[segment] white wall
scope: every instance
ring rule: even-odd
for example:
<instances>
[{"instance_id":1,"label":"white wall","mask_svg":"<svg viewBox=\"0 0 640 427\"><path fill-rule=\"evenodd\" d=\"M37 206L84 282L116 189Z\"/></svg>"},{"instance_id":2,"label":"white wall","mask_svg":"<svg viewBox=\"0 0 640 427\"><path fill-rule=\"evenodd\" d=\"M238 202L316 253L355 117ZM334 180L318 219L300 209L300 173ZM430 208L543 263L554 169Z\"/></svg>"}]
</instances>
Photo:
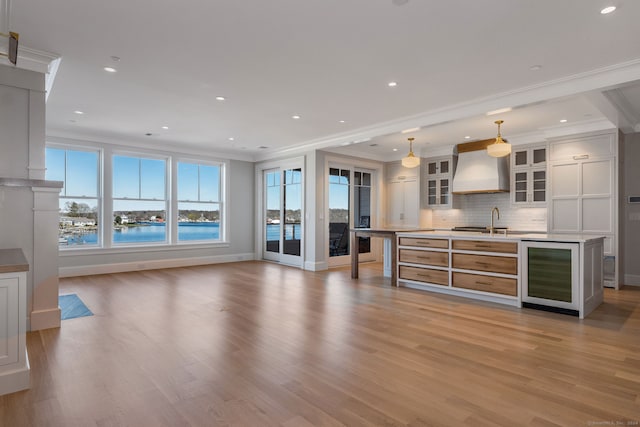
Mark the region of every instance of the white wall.
<instances>
[{"instance_id":1,"label":"white wall","mask_svg":"<svg viewBox=\"0 0 640 427\"><path fill-rule=\"evenodd\" d=\"M254 258L254 197L253 162L231 160L229 166L229 193L226 200L229 208L228 221L229 230L228 237L229 245L224 247L211 247L203 246L199 248L194 245L182 247L169 246L144 248L143 250L120 248L103 251L99 249L90 249L83 253L77 250L68 255L61 251L60 262L60 277L150 269L246 260Z\"/></svg>"},{"instance_id":2,"label":"white wall","mask_svg":"<svg viewBox=\"0 0 640 427\"><path fill-rule=\"evenodd\" d=\"M621 148L623 173L622 179L624 184L621 189L622 220L621 229L621 249L623 253L621 283L628 285L640 285L640 203L628 204L628 196L640 196L640 133L626 134Z\"/></svg>"}]
</instances>

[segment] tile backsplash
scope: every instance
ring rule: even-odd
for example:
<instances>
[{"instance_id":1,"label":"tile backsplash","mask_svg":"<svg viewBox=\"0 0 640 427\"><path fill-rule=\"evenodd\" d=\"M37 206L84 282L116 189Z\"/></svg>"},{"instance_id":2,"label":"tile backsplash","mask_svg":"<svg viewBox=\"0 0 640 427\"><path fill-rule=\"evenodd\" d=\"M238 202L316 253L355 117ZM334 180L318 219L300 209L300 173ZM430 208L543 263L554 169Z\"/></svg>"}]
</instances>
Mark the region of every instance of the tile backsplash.
<instances>
[{"instance_id":1,"label":"tile backsplash","mask_svg":"<svg viewBox=\"0 0 640 427\"><path fill-rule=\"evenodd\" d=\"M513 230L547 232L547 208L533 208L512 206L509 193L494 193L492 194L480 194L454 195L456 209L433 209L432 216L432 227L439 229L449 229L456 226L489 226L491 219L491 210L496 205L500 211L500 219L493 222L495 227L507 227Z\"/></svg>"}]
</instances>

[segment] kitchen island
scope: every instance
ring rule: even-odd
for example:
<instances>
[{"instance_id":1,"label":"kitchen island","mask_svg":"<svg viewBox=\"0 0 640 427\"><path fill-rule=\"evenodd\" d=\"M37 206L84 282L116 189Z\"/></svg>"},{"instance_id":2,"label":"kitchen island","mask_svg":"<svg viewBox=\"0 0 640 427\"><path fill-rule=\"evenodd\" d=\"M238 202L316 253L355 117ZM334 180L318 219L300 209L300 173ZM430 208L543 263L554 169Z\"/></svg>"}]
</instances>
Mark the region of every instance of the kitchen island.
<instances>
[{"instance_id":1,"label":"kitchen island","mask_svg":"<svg viewBox=\"0 0 640 427\"><path fill-rule=\"evenodd\" d=\"M359 248L360 244L360 238L368 238L377 237L385 239L384 259L385 271L388 264L389 268L392 286L397 283L397 257L397 240L396 235L400 232L413 232L424 231L427 229L421 228L355 228L350 230L351 236L351 248ZM351 278L358 278L359 272L359 250L351 250ZM388 248L386 242L390 242Z\"/></svg>"},{"instance_id":2,"label":"kitchen island","mask_svg":"<svg viewBox=\"0 0 640 427\"><path fill-rule=\"evenodd\" d=\"M445 230L397 233L397 286L404 286L515 306L537 308L585 317L603 301L603 272L604 236L565 234L512 233L488 234Z\"/></svg>"}]
</instances>

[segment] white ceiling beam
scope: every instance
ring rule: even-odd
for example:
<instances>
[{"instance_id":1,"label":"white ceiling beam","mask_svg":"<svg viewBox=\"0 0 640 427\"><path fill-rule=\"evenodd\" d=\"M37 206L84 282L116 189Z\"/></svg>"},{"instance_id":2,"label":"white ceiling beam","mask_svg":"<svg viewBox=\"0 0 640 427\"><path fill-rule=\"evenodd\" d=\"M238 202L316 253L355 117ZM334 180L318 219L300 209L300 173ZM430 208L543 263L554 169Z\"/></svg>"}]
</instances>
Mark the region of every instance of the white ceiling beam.
<instances>
[{"instance_id":1,"label":"white ceiling beam","mask_svg":"<svg viewBox=\"0 0 640 427\"><path fill-rule=\"evenodd\" d=\"M607 91L595 91L585 94L585 98L594 106L616 127L620 129L625 133L629 133L634 132L634 128L638 121L634 116L633 109L624 96L619 90L615 89Z\"/></svg>"}]
</instances>

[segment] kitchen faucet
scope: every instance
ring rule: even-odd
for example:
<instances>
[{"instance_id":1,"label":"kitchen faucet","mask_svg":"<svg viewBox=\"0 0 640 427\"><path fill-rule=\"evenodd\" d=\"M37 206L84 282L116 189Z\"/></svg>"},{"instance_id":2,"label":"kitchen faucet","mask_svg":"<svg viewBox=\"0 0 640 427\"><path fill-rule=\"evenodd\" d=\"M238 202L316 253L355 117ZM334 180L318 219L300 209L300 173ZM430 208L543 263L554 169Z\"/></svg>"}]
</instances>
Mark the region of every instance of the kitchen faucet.
<instances>
[{"instance_id":1,"label":"kitchen faucet","mask_svg":"<svg viewBox=\"0 0 640 427\"><path fill-rule=\"evenodd\" d=\"M499 221L500 217L500 212L498 208L499 207L493 207L491 211L491 217L490 234L493 235L494 231L494 212L497 213L497 218Z\"/></svg>"}]
</instances>

